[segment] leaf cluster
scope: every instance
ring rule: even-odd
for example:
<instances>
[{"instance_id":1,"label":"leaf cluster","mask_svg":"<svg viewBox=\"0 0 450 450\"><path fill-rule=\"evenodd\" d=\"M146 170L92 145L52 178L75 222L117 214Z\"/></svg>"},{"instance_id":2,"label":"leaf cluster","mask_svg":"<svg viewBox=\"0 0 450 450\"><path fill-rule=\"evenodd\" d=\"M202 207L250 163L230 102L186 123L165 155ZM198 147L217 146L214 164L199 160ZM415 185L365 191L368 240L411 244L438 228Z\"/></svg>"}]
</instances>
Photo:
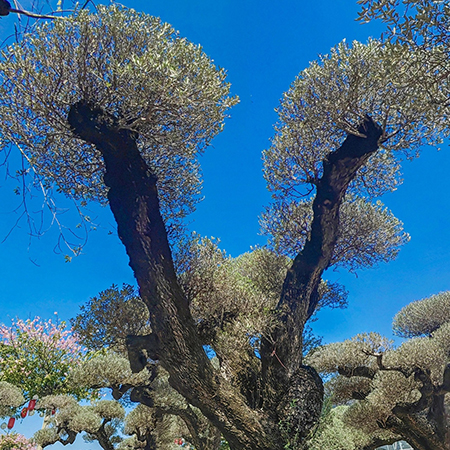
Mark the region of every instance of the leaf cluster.
<instances>
[{"instance_id":1,"label":"leaf cluster","mask_svg":"<svg viewBox=\"0 0 450 450\"><path fill-rule=\"evenodd\" d=\"M41 397L52 394L70 394L80 398L89 398L91 394L89 389L82 385L69 387L67 383L71 367L85 357L81 348L69 331L65 329L65 323L56 326L49 321L45 322L36 320L25 322L21 321L13 322L12 327L1 326L2 341L0 343L0 380L5 381L21 389L26 401L36 396Z\"/></svg>"},{"instance_id":2,"label":"leaf cluster","mask_svg":"<svg viewBox=\"0 0 450 450\"><path fill-rule=\"evenodd\" d=\"M148 308L140 298L136 290L133 286L125 284L120 289L116 284L94 296L88 302L80 307L80 312L71 321L73 329L80 337L80 342L90 350L97 351L106 348L122 353L126 353L125 342L127 335L143 335L151 333Z\"/></svg>"},{"instance_id":3,"label":"leaf cluster","mask_svg":"<svg viewBox=\"0 0 450 450\"><path fill-rule=\"evenodd\" d=\"M340 208L339 230L330 265L344 267L352 271L373 266L380 262L387 262L395 258L401 246L409 241L409 235L403 231L403 224L378 200L375 205L365 199L348 196ZM313 213L311 200L291 200L276 203L267 208L261 219L263 233L269 236L269 245L276 253L285 255L292 258L300 252L310 235Z\"/></svg>"},{"instance_id":4,"label":"leaf cluster","mask_svg":"<svg viewBox=\"0 0 450 450\"><path fill-rule=\"evenodd\" d=\"M421 414L422 420L432 415L428 408L432 403L431 396L449 396L450 386L448 381L450 364L450 313L446 308L449 298L448 293L442 293L408 305L399 312L394 320L394 328L398 334L410 338L397 348L385 338L375 333L360 335L345 341L326 345L311 353L307 358L307 362L321 372L332 376L327 389L332 392L334 403L348 405L342 417L346 426L359 430L374 440L405 439L405 435L398 435L388 430L395 421L397 412L402 410L404 414Z\"/></svg>"},{"instance_id":5,"label":"leaf cluster","mask_svg":"<svg viewBox=\"0 0 450 450\"><path fill-rule=\"evenodd\" d=\"M106 193L102 178L104 171L102 157L93 146L77 138L66 121L69 108L80 100L86 101L116 117L119 127L135 132L140 151L150 168L157 176L162 212L169 227L191 212L199 198L201 183L197 157L222 128L227 109L238 101L229 96L229 85L225 82L226 72L217 68L199 47L181 38L172 27L156 18L115 5L107 7L99 5L95 14L80 10L62 20L39 24L19 42L3 50L0 65L0 113L2 120L0 127L0 150L6 151L11 144L17 146L36 176L36 182L45 188L56 184L58 190L75 199L105 203Z\"/></svg>"},{"instance_id":6,"label":"leaf cluster","mask_svg":"<svg viewBox=\"0 0 450 450\"><path fill-rule=\"evenodd\" d=\"M393 330L396 335L405 338L409 338L423 336L428 336L450 320L450 292L442 292L424 299L413 302L407 305L396 314L393 320Z\"/></svg>"}]
</instances>

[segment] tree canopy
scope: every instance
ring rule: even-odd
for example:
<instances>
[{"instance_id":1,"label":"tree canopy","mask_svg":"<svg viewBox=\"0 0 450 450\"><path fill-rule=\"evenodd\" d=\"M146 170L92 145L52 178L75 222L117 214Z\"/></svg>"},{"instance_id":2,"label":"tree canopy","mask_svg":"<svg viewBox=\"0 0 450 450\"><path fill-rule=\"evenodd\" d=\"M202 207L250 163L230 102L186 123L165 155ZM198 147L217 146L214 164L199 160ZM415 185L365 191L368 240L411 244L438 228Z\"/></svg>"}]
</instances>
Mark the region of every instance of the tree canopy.
<instances>
[{"instance_id":1,"label":"tree canopy","mask_svg":"<svg viewBox=\"0 0 450 450\"><path fill-rule=\"evenodd\" d=\"M137 144L146 161L157 176L162 211L168 222L174 221L179 225L179 219L191 212L199 199L201 182L197 157L222 128L227 109L238 101L229 95L229 86L225 81L225 70L217 69L200 48L180 37L170 25L156 18L117 6L106 7L99 4L96 14L81 10L63 20L39 24L18 43L3 50L1 66L2 80L0 113L3 119L1 149L5 150L12 144L20 149L29 164L30 174L34 181L45 188L54 182L59 190L76 199L106 202L106 190L103 182L104 164L95 146L80 139L73 133L66 119L70 106L81 100L107 110L119 120L118 125L138 135Z\"/></svg>"},{"instance_id":2,"label":"tree canopy","mask_svg":"<svg viewBox=\"0 0 450 450\"><path fill-rule=\"evenodd\" d=\"M450 441L447 432L450 401L450 368L449 349L450 315L447 310L450 303L448 291L407 305L395 316L393 328L396 333L410 338L396 348L391 341L376 333L358 335L347 341L325 345L308 356L308 362L323 374L334 375L329 383L333 401L346 407L338 413L341 422L334 421L323 437L332 441L334 427L348 430L349 436L353 436L352 448L369 450L404 439L416 449L446 449ZM431 313L428 317L423 312Z\"/></svg>"},{"instance_id":3,"label":"tree canopy","mask_svg":"<svg viewBox=\"0 0 450 450\"><path fill-rule=\"evenodd\" d=\"M265 176L274 201L261 220L272 240L272 249L256 249L238 258L229 258L210 240L186 240L181 231L181 220L199 200L200 176L197 157L222 128L227 109L237 101L230 94L224 71L216 68L200 48L187 42L159 20L115 5L99 8L95 15L83 10L64 20L42 25L3 52L0 67L1 151L15 145L29 165L24 174L44 190L53 185L75 200L109 202L139 287L139 294L149 313L135 333L125 339L131 370L138 374L150 365L159 367L191 410L194 406L226 439L232 449L273 450L304 448L321 414L324 387L317 371L303 360L305 324L323 304L343 304L346 291L322 280L327 268L339 264L354 270L392 259L408 238L400 222L374 198L398 186L400 160L414 157L424 145L439 146L448 134L449 62L439 41L428 45L401 40L342 43L301 72L281 101L272 146L264 152ZM379 381L381 389L392 389L402 379L401 400L416 409L426 402L441 402L443 395L429 394L436 388L446 389L446 378L442 379L442 358L446 351L438 338L432 341L434 361L424 352L430 341L414 341L422 350L414 357L405 345L392 351L384 338L372 333L334 346L319 371L338 371L339 356L348 359L343 373ZM78 325L88 332L91 318L104 324L109 345L117 345L100 310L103 301L113 304L108 294L92 302L89 321L81 317ZM445 433L436 425L436 435L413 441L418 450L441 450ZM364 2L362 17L377 17L385 2ZM219 366L212 364L203 346L210 345L218 357ZM402 405L396 419L405 422L411 416ZM138 390L143 405L149 396ZM396 421L395 433L402 436L401 427ZM401 365L406 354L414 359ZM85 335L94 344L93 333ZM435 334L447 329L442 324Z\"/></svg>"}]
</instances>

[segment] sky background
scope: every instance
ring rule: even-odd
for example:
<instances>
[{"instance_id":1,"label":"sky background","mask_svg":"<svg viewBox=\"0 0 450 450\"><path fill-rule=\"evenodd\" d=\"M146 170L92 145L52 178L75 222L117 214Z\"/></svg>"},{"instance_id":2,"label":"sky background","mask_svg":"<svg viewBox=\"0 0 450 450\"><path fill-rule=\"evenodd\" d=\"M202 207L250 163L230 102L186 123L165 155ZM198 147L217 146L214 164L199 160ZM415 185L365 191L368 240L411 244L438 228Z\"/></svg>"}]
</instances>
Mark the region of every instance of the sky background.
<instances>
[{"instance_id":1,"label":"sky background","mask_svg":"<svg viewBox=\"0 0 450 450\"><path fill-rule=\"evenodd\" d=\"M260 0L188 0L138 1L128 0L126 6L157 16L170 23L186 38L202 45L204 50L217 64L227 70L232 94L240 96L240 104L232 109L223 133L217 137L201 159L204 177L204 200L190 218L191 228L203 235L220 238L222 247L234 257L249 250L252 245L265 243L265 238L259 234L258 217L270 200L262 174L261 152L269 146L277 116L274 110L297 74L316 58L344 39L366 41L369 36L379 37L382 24L362 25L356 22L358 7L353 0L318 0L314 2L287 0L272 1ZM319 313L313 329L328 342L341 340L362 332L377 331L391 337L391 319L397 311L410 302L450 288L450 236L448 232L450 213L448 174L450 155L448 144L439 151L425 147L420 158L402 165L404 182L395 193L384 196L382 200L404 224L412 239L401 251L396 260L373 269L360 271L356 275L343 271L327 273L325 278L340 281L349 290L349 307L345 310L324 310ZM92 205L92 219L100 226L90 234L82 254L68 263L64 261L64 252L54 252L58 236L57 227L53 227L41 238L30 238L24 221L14 228L18 215L14 210L19 202L13 191L15 184L5 180L4 173L0 172L0 322L9 323L11 318L53 318L56 311L60 320L67 320L77 314L80 305L112 284L135 283L124 250L114 231L114 221L108 209ZM16 18L8 16L0 20L0 36L7 37ZM72 227L77 221L70 211L64 217L65 224ZM67 205L60 199L63 208ZM87 448L97 448L91 444Z\"/></svg>"}]
</instances>

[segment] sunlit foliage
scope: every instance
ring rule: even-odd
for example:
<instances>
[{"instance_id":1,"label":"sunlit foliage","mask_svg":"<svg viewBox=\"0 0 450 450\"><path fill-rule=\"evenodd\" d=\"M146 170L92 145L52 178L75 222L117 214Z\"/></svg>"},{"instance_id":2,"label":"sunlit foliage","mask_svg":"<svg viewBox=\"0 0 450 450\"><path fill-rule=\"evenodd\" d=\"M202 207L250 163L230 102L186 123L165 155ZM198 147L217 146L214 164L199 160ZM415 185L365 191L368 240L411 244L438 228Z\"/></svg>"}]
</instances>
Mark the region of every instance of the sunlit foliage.
<instances>
[{"instance_id":1,"label":"sunlit foliage","mask_svg":"<svg viewBox=\"0 0 450 450\"><path fill-rule=\"evenodd\" d=\"M80 307L80 312L71 322L74 330L80 337L80 342L91 350L100 350L106 347L120 353L125 353L125 342L127 335L141 335L150 333L149 313L147 307L139 297L135 288L130 285L124 285L120 288L114 285L92 298L85 304Z\"/></svg>"},{"instance_id":2,"label":"sunlit foliage","mask_svg":"<svg viewBox=\"0 0 450 450\"><path fill-rule=\"evenodd\" d=\"M400 310L393 319L393 330L399 336L408 338L418 336L428 336L445 323L450 321L450 292L443 292L424 299L410 303Z\"/></svg>"},{"instance_id":3,"label":"sunlit foliage","mask_svg":"<svg viewBox=\"0 0 450 450\"><path fill-rule=\"evenodd\" d=\"M403 231L403 225L379 200L375 205L362 198L355 198L349 197L343 204L340 211L340 218L338 238L334 250L331 265L342 266L352 271L373 266L380 262L387 262L396 257L401 246L409 241L409 235ZM286 255L292 258L301 250L310 234L313 214L311 201L301 201L292 200L288 202L280 202L273 205L263 214L261 222L264 233L268 235L270 245L277 253Z\"/></svg>"},{"instance_id":4,"label":"sunlit foliage","mask_svg":"<svg viewBox=\"0 0 450 450\"><path fill-rule=\"evenodd\" d=\"M342 420L351 435L353 429L363 433L367 442L382 440L407 440L414 436L426 436L430 429L436 433L441 432L438 423L445 423L444 401L449 402L450 382L450 313L448 309L448 291L410 304L398 313L394 320L394 327L398 334L410 338L396 348L387 338L375 333L360 335L348 340L323 346L308 356L307 361L323 374L332 375L328 388L332 393L334 403L348 406L342 414ZM332 423L330 433L336 425ZM409 426L400 426L404 422Z\"/></svg>"},{"instance_id":5,"label":"sunlit foliage","mask_svg":"<svg viewBox=\"0 0 450 450\"><path fill-rule=\"evenodd\" d=\"M0 66L0 113L2 120L0 127L1 151L13 144L20 149L36 180L44 189L54 183L60 191L81 201L95 200L104 203L106 193L102 178L104 167L98 151L91 145L77 138L68 125L66 118L70 106L83 99L117 117L119 126L135 131L138 137L138 146L147 163L157 176L163 215L171 225L192 211L199 197L201 183L197 157L222 128L227 109L237 101L228 96L229 86L225 81L225 71L216 68L200 47L180 38L173 28L156 18L117 6L106 7L99 4L94 15L83 9L62 20L39 24L18 43L3 50Z\"/></svg>"},{"instance_id":6,"label":"sunlit foliage","mask_svg":"<svg viewBox=\"0 0 450 450\"><path fill-rule=\"evenodd\" d=\"M0 325L0 380L8 382L21 389L24 397L27 401L35 396L40 397L52 394L61 394L70 393L79 398L89 397L89 390L84 387L79 386L72 391L67 385L67 381L70 369L74 364L78 363L83 356L82 348L70 330L66 330L65 323L55 324L51 320L45 321L38 318L26 321L18 320L13 321L11 326Z\"/></svg>"}]
</instances>

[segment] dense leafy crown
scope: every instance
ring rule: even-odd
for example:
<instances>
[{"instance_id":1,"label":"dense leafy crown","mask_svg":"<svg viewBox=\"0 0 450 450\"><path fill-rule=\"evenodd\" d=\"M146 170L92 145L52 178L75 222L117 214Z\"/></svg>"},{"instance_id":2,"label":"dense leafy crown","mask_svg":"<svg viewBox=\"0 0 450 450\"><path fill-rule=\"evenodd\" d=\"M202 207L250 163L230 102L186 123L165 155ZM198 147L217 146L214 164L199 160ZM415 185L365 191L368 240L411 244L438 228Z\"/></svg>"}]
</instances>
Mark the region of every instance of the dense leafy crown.
<instances>
[{"instance_id":1,"label":"dense leafy crown","mask_svg":"<svg viewBox=\"0 0 450 450\"><path fill-rule=\"evenodd\" d=\"M228 96L229 86L225 81L225 71L216 68L201 48L179 37L172 27L156 18L117 6L98 6L96 14L80 11L65 19L40 24L19 43L7 48L2 54L0 65L0 114L3 122L0 127L1 149L5 150L12 144L18 146L39 181L45 186L54 181L60 190L76 199L105 201L105 188L102 181L103 163L99 154L93 147L78 139L71 130L67 121L67 116L70 106L83 99L117 117L120 126L136 132L140 150L150 168L157 174L163 211L166 218L180 218L192 210L198 198L201 181L196 157L222 128L226 109L237 102Z\"/></svg>"},{"instance_id":2,"label":"dense leafy crown","mask_svg":"<svg viewBox=\"0 0 450 450\"><path fill-rule=\"evenodd\" d=\"M439 328L444 324L450 322L450 292L446 291L427 298L410 303L400 310L395 316L393 322L393 329L396 334L402 337L428 336Z\"/></svg>"},{"instance_id":3,"label":"dense leafy crown","mask_svg":"<svg viewBox=\"0 0 450 450\"><path fill-rule=\"evenodd\" d=\"M354 182L353 191L377 195L395 188L397 182L398 166L393 157L393 151L402 151L412 156L424 144L440 144L446 120L445 108L436 101L436 95L443 96L448 93L448 87L445 80L434 84L434 89L426 91L423 84L432 74L433 50L413 51L405 47L381 43L372 39L366 45L355 41L351 46L344 41L301 73L284 96L278 109L279 119L272 147L265 152L265 174L269 187L279 198L299 194L298 190L302 183L315 184L321 175L323 159L331 152L339 147L347 134L360 135L357 128L368 114L384 129L381 142L383 149L373 156Z\"/></svg>"},{"instance_id":4,"label":"dense leafy crown","mask_svg":"<svg viewBox=\"0 0 450 450\"><path fill-rule=\"evenodd\" d=\"M416 48L371 40L366 44L355 42L350 45L344 41L302 71L284 96L278 109L279 119L271 147L264 152L265 177L275 202L267 209L262 218L262 230L270 236L272 247L278 252L292 257L300 251L309 235L312 217L312 195L322 175L324 159L341 145L348 135L362 135L358 128L366 116L370 116L382 129L379 149L358 172L348 191L341 211L339 235L331 264L338 264L353 270L392 259L408 237L403 231L401 222L379 203L372 205L369 200L395 188L402 181L399 177L399 161L402 156L413 157L423 145L439 145L448 133L448 114L446 106L441 100L449 97L448 76L436 77L436 61L442 54L440 49ZM450 66L449 61L438 67L439 73Z\"/></svg>"}]
</instances>

